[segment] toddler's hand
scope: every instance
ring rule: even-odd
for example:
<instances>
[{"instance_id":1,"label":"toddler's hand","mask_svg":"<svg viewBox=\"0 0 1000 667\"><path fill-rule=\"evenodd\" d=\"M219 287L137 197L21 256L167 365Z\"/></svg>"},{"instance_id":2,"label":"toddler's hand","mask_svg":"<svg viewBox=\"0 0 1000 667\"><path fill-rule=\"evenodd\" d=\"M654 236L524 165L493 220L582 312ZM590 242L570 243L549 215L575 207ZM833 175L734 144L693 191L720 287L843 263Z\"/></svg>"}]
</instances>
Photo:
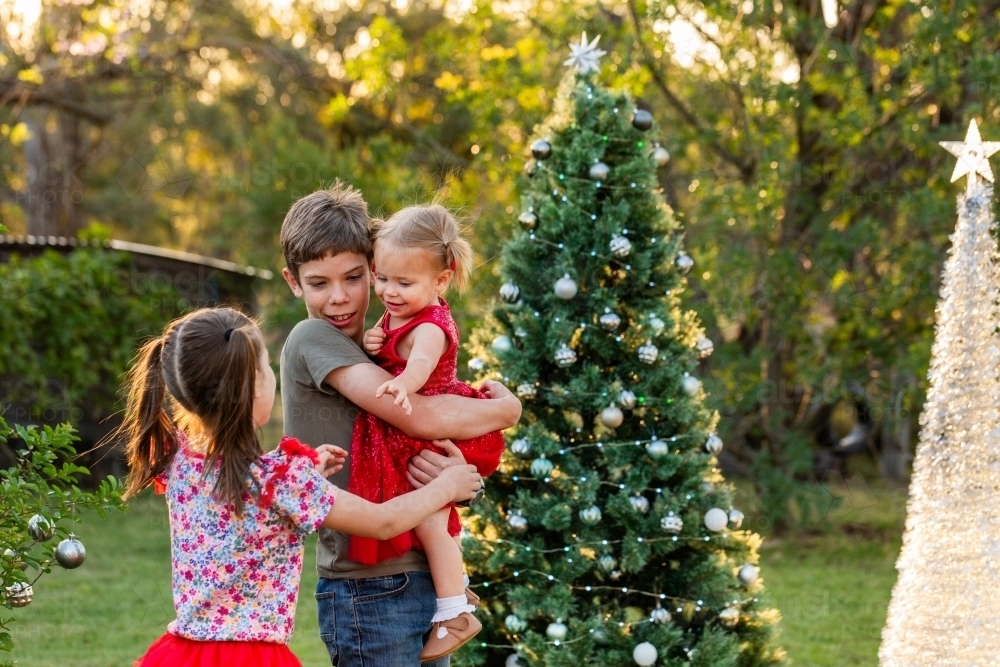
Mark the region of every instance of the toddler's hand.
<instances>
[{"instance_id":1,"label":"toddler's hand","mask_svg":"<svg viewBox=\"0 0 1000 667\"><path fill-rule=\"evenodd\" d=\"M366 331L363 339L363 343L365 351L370 354L377 354L383 347L385 336L384 330L379 326Z\"/></svg>"},{"instance_id":2,"label":"toddler's hand","mask_svg":"<svg viewBox=\"0 0 1000 667\"><path fill-rule=\"evenodd\" d=\"M376 398L380 398L386 394L391 394L395 396L394 404L402 408L409 416L412 412L412 408L408 396L407 390L401 379L398 377L383 383L378 389L376 393Z\"/></svg>"},{"instance_id":3,"label":"toddler's hand","mask_svg":"<svg viewBox=\"0 0 1000 667\"><path fill-rule=\"evenodd\" d=\"M324 477L328 477L342 469L348 455L344 449L333 445L325 444L316 448L316 451L319 457L319 463L316 470Z\"/></svg>"}]
</instances>

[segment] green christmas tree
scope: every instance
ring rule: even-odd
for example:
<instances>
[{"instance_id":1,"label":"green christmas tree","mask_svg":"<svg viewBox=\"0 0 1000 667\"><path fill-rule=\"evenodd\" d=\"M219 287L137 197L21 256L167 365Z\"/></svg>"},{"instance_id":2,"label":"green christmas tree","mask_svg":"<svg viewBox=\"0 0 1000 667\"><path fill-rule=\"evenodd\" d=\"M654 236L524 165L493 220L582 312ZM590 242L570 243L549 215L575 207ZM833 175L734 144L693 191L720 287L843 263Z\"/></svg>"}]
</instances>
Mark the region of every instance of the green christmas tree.
<instances>
[{"instance_id":1,"label":"green christmas tree","mask_svg":"<svg viewBox=\"0 0 1000 667\"><path fill-rule=\"evenodd\" d=\"M692 260L681 251L682 229L660 194L656 172L670 157L654 140L653 118L624 95L607 91L596 80L598 49L584 37L567 63L577 66L561 84L554 112L538 130L526 170L520 233L505 246L501 270L505 283L490 321L472 336L472 367L515 388L526 406L520 425L510 433L501 471L490 480L488 500L474 510L466 523L476 539L466 540L465 555L474 584L484 599L484 631L459 658L460 664L523 665L556 667L649 665L752 666L779 664L784 654L769 641L778 613L759 602L758 535L740 529L744 515L731 507L731 494L715 464L723 442L713 433L718 416L707 408L696 368L713 350L693 312L682 309L680 297Z\"/></svg>"}]
</instances>

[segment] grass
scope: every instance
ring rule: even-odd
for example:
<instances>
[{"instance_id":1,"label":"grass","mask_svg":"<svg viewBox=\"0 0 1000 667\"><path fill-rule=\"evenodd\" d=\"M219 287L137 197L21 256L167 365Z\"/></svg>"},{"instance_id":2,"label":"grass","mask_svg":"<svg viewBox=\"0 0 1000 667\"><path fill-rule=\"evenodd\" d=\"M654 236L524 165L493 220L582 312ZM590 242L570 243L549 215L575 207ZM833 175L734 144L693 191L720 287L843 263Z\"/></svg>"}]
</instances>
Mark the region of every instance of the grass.
<instances>
[{"instance_id":1,"label":"grass","mask_svg":"<svg viewBox=\"0 0 1000 667\"><path fill-rule=\"evenodd\" d=\"M87 563L76 571L56 569L38 582L34 604L13 613L14 661L29 667L127 667L162 633L173 615L170 585L170 548L165 508L162 499L146 493L131 503L131 512L102 518L90 515L76 531L88 549ZM876 666L879 638L895 576L894 563L899 549L905 500L904 490L855 483L839 485L833 491L846 500L829 514L833 530L811 531L794 538L767 540L761 554L762 573L769 597L783 613L779 639L794 666ZM308 546L292 648L306 667L330 665L318 635L312 591L316 581L313 536ZM748 522L757 523L751 510Z\"/></svg>"}]
</instances>

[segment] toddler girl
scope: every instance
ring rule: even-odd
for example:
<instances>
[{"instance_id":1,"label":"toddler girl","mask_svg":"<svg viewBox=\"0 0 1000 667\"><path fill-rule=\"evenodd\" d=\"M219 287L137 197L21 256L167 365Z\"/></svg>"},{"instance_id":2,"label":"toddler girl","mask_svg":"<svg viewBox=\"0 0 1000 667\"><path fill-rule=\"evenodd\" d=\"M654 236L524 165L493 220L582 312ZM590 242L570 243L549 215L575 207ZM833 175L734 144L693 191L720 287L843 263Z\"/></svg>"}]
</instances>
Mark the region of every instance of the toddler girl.
<instances>
[{"instance_id":1,"label":"toddler girl","mask_svg":"<svg viewBox=\"0 0 1000 667\"><path fill-rule=\"evenodd\" d=\"M480 398L479 392L456 378L459 333L443 295L452 282L462 291L472 267L472 252L469 243L460 237L457 221L443 206L431 205L405 208L380 225L375 232L373 278L375 293L387 309L379 325L365 333L365 348L383 368L396 376L378 388L376 396L394 395L396 405L410 413L409 393L452 394ZM446 507L419 525L412 533L406 532L386 541L351 537L348 559L369 565L402 555L416 545L425 550L438 600L431 635L419 659L425 663L447 655L473 637L482 627L473 615L475 596L467 595L461 552L455 538L462 529L454 507ZM362 413L355 423L349 491L373 502L383 502L411 491L406 478L407 461L430 444L413 438L368 413ZM468 462L476 465L482 475L494 472L505 444L501 434L496 432L472 440L456 443Z\"/></svg>"},{"instance_id":2,"label":"toddler girl","mask_svg":"<svg viewBox=\"0 0 1000 667\"><path fill-rule=\"evenodd\" d=\"M286 437L274 451L264 455L255 430L268 421L274 399L275 379L259 328L243 314L228 308L198 310L169 324L163 335L145 344L128 378L128 404L124 426L130 471L125 498L131 497L151 484L167 497L171 535L173 594L176 618L135 667L227 667L231 665L302 667L286 645L293 629L305 536L323 526L350 533L386 538L409 529L437 511L443 503L472 497L482 485L472 465L449 467L428 486L397 501L377 506L333 487L323 477L341 469L346 451L326 444L316 450Z\"/></svg>"}]
</instances>

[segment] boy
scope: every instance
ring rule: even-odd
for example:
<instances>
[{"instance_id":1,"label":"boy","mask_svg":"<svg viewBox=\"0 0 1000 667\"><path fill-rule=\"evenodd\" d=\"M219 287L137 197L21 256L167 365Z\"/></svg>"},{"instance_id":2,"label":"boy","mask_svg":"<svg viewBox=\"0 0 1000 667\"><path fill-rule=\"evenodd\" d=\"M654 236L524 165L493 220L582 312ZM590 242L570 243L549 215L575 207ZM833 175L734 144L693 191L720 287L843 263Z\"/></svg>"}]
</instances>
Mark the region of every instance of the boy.
<instances>
[{"instance_id":1,"label":"boy","mask_svg":"<svg viewBox=\"0 0 1000 667\"><path fill-rule=\"evenodd\" d=\"M520 403L501 383L485 382L483 388L491 400L468 399L455 396L413 396L411 415L395 407L392 396L375 399L376 389L391 376L368 359L361 347L365 316L369 304L372 249L367 205L358 190L338 182L332 188L312 193L294 203L283 222L280 238L286 266L282 274L296 297L304 299L308 317L292 330L281 353L281 383L285 433L311 445L332 444L349 449L354 421L361 407L418 439L467 439L513 426L520 416ZM321 529L317 552L319 628L334 666L415 667L435 610L435 594L425 558L418 550L370 567L347 561L347 535ZM408 478L415 487L422 486L450 464L465 463L459 450L446 440L437 443L450 453L447 457L426 450L410 462ZM338 487L347 488L350 459L341 472L330 478ZM444 667L450 663L445 657L431 667Z\"/></svg>"}]
</instances>

